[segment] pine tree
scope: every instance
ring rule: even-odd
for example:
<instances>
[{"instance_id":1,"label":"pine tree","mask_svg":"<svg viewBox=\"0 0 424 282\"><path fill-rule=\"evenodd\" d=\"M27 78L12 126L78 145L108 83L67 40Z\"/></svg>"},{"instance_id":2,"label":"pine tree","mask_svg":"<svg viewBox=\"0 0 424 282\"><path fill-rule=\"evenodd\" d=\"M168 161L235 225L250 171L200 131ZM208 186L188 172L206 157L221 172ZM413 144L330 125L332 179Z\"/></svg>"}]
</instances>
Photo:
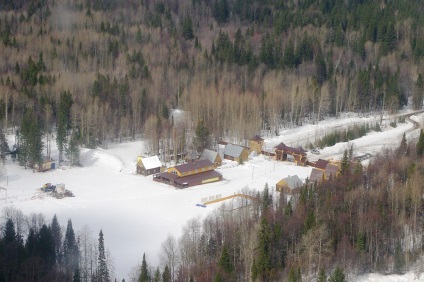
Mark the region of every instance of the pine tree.
<instances>
[{"instance_id":1,"label":"pine tree","mask_svg":"<svg viewBox=\"0 0 424 282\"><path fill-rule=\"evenodd\" d=\"M159 267L158 266L155 272L154 279L153 277L153 282L160 282L161 280L161 275Z\"/></svg>"},{"instance_id":2,"label":"pine tree","mask_svg":"<svg viewBox=\"0 0 424 282\"><path fill-rule=\"evenodd\" d=\"M66 271L67 276L71 278L74 276L74 271L78 268L79 264L79 251L74 231L72 226L72 222L69 218L67 225L63 247L64 264Z\"/></svg>"},{"instance_id":3,"label":"pine tree","mask_svg":"<svg viewBox=\"0 0 424 282\"><path fill-rule=\"evenodd\" d=\"M73 282L81 282L81 276L80 272L79 267L77 267L74 273L73 280Z\"/></svg>"},{"instance_id":4,"label":"pine tree","mask_svg":"<svg viewBox=\"0 0 424 282\"><path fill-rule=\"evenodd\" d=\"M331 274L329 278L329 282L346 282L345 275L340 267L336 267L335 271Z\"/></svg>"},{"instance_id":5,"label":"pine tree","mask_svg":"<svg viewBox=\"0 0 424 282\"><path fill-rule=\"evenodd\" d=\"M77 132L72 133L72 134L67 147L66 148L66 156L70 162L71 165L79 165L80 150L79 145L79 138Z\"/></svg>"},{"instance_id":6,"label":"pine tree","mask_svg":"<svg viewBox=\"0 0 424 282\"><path fill-rule=\"evenodd\" d=\"M40 129L37 123L36 115L32 109L27 109L24 116L19 133L17 133L19 141L19 153L18 157L20 165L22 165L26 167L27 163L33 164L40 164L42 159L42 148L43 150L42 134Z\"/></svg>"},{"instance_id":7,"label":"pine tree","mask_svg":"<svg viewBox=\"0 0 424 282\"><path fill-rule=\"evenodd\" d=\"M170 268L166 265L162 274L162 282L171 282L171 273Z\"/></svg>"},{"instance_id":8,"label":"pine tree","mask_svg":"<svg viewBox=\"0 0 424 282\"><path fill-rule=\"evenodd\" d=\"M317 280L317 282L325 282L327 281L327 277L326 272L324 268L321 268L318 275Z\"/></svg>"},{"instance_id":9,"label":"pine tree","mask_svg":"<svg viewBox=\"0 0 424 282\"><path fill-rule=\"evenodd\" d=\"M98 264L97 277L97 281L102 282L106 282L110 281L109 272L105 253L105 249L104 238L102 230L100 230L98 242Z\"/></svg>"},{"instance_id":10,"label":"pine tree","mask_svg":"<svg viewBox=\"0 0 424 282\"><path fill-rule=\"evenodd\" d=\"M258 256L256 262L256 268L257 274L263 281L267 281L268 276L271 269L271 229L265 217L264 216L261 220L259 232L258 237Z\"/></svg>"},{"instance_id":11,"label":"pine tree","mask_svg":"<svg viewBox=\"0 0 424 282\"><path fill-rule=\"evenodd\" d=\"M416 111L417 110L421 109L423 105L424 89L424 82L421 72L418 76L415 86L413 94L413 107Z\"/></svg>"},{"instance_id":12,"label":"pine tree","mask_svg":"<svg viewBox=\"0 0 424 282\"><path fill-rule=\"evenodd\" d=\"M182 29L183 35L186 40L190 40L194 38L193 26L191 16L187 14L184 18L182 24Z\"/></svg>"},{"instance_id":13,"label":"pine tree","mask_svg":"<svg viewBox=\"0 0 424 282\"><path fill-rule=\"evenodd\" d=\"M349 151L345 150L342 158L339 171L341 175L345 175L349 173L349 169L350 165L348 156L348 152Z\"/></svg>"},{"instance_id":14,"label":"pine tree","mask_svg":"<svg viewBox=\"0 0 424 282\"><path fill-rule=\"evenodd\" d=\"M398 156L406 156L407 154L408 147L407 144L406 137L405 133L404 133L399 147L398 148L397 152Z\"/></svg>"},{"instance_id":15,"label":"pine tree","mask_svg":"<svg viewBox=\"0 0 424 282\"><path fill-rule=\"evenodd\" d=\"M138 280L139 282L143 282L150 281L150 277L148 272L148 268L145 256L145 252L143 255L142 265L141 268L141 272Z\"/></svg>"},{"instance_id":16,"label":"pine tree","mask_svg":"<svg viewBox=\"0 0 424 282\"><path fill-rule=\"evenodd\" d=\"M397 274L403 274L405 270L405 261L404 254L403 254L400 242L398 241L396 244L394 256L394 272Z\"/></svg>"},{"instance_id":17,"label":"pine tree","mask_svg":"<svg viewBox=\"0 0 424 282\"><path fill-rule=\"evenodd\" d=\"M264 213L269 210L272 206L272 197L269 192L269 188L267 183L266 182L264 189L262 199L262 213Z\"/></svg>"},{"instance_id":18,"label":"pine tree","mask_svg":"<svg viewBox=\"0 0 424 282\"><path fill-rule=\"evenodd\" d=\"M423 129L421 129L418 142L417 141L416 148L417 156L420 157L422 157L424 153L424 134Z\"/></svg>"},{"instance_id":19,"label":"pine tree","mask_svg":"<svg viewBox=\"0 0 424 282\"><path fill-rule=\"evenodd\" d=\"M52 232L54 243L56 256L56 260L57 264L61 264L62 260L61 258L62 254L62 235L61 228L57 219L56 213L52 220L51 227L50 227Z\"/></svg>"},{"instance_id":20,"label":"pine tree","mask_svg":"<svg viewBox=\"0 0 424 282\"><path fill-rule=\"evenodd\" d=\"M209 130L203 120L199 120L197 125L196 128L195 132L194 145L195 145L198 152L202 152L203 150L209 146Z\"/></svg>"},{"instance_id":21,"label":"pine tree","mask_svg":"<svg viewBox=\"0 0 424 282\"><path fill-rule=\"evenodd\" d=\"M71 109L73 102L73 100L70 92L65 91L61 93L60 98L58 110L57 125L57 136L56 141L59 152L59 162L63 161L62 160L62 155L66 148L67 147L69 131L71 127L70 119Z\"/></svg>"}]
</instances>

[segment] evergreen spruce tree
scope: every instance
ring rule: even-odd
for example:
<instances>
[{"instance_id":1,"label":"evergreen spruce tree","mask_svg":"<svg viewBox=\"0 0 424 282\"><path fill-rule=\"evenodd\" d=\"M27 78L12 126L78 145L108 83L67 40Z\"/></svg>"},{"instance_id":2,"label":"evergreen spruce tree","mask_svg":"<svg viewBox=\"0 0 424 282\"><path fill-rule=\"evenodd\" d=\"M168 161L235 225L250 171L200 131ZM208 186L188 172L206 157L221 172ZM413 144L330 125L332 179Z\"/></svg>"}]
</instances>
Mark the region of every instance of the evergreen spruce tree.
<instances>
[{"instance_id":1,"label":"evergreen spruce tree","mask_svg":"<svg viewBox=\"0 0 424 282\"><path fill-rule=\"evenodd\" d=\"M157 267L157 268L154 275L153 282L161 282L161 275L159 267Z\"/></svg>"},{"instance_id":2,"label":"evergreen spruce tree","mask_svg":"<svg viewBox=\"0 0 424 282\"><path fill-rule=\"evenodd\" d=\"M63 161L62 160L62 155L66 148L67 147L69 131L71 128L71 121L70 117L71 113L71 109L73 102L73 100L70 92L65 91L61 93L60 98L58 110L57 125L57 136L56 141L59 152L59 162Z\"/></svg>"},{"instance_id":3,"label":"evergreen spruce tree","mask_svg":"<svg viewBox=\"0 0 424 282\"><path fill-rule=\"evenodd\" d=\"M79 160L80 152L78 136L77 132L73 132L70 139L67 147L66 148L66 156L70 162L70 163L72 166L81 164L79 162Z\"/></svg>"},{"instance_id":4,"label":"evergreen spruce tree","mask_svg":"<svg viewBox=\"0 0 424 282\"><path fill-rule=\"evenodd\" d=\"M109 272L106 258L105 249L104 238L102 230L100 230L98 242L98 264L97 277L97 281L102 282L106 282L110 281Z\"/></svg>"},{"instance_id":5,"label":"evergreen spruce tree","mask_svg":"<svg viewBox=\"0 0 424 282\"><path fill-rule=\"evenodd\" d=\"M346 282L345 274L344 274L342 269L340 267L336 267L335 271L331 274L328 281L331 282Z\"/></svg>"},{"instance_id":6,"label":"evergreen spruce tree","mask_svg":"<svg viewBox=\"0 0 424 282\"><path fill-rule=\"evenodd\" d=\"M264 189L262 197L262 213L264 213L269 210L268 209L272 207L272 197L269 192L269 188L267 183L266 182Z\"/></svg>"},{"instance_id":7,"label":"evergreen spruce tree","mask_svg":"<svg viewBox=\"0 0 424 282\"><path fill-rule=\"evenodd\" d=\"M73 280L73 282L81 282L81 276L80 272L79 267L77 267L74 273Z\"/></svg>"},{"instance_id":8,"label":"evergreen spruce tree","mask_svg":"<svg viewBox=\"0 0 424 282\"><path fill-rule=\"evenodd\" d=\"M202 152L203 150L209 146L209 130L203 120L199 120L198 123L196 127L194 141L194 145L195 145L198 152Z\"/></svg>"},{"instance_id":9,"label":"evergreen spruce tree","mask_svg":"<svg viewBox=\"0 0 424 282\"><path fill-rule=\"evenodd\" d=\"M317 280L317 282L327 282L327 277L326 272L324 268L321 268L318 275Z\"/></svg>"},{"instance_id":10,"label":"evergreen spruce tree","mask_svg":"<svg viewBox=\"0 0 424 282\"><path fill-rule=\"evenodd\" d=\"M265 217L264 216L261 220L259 232L258 237L258 256L256 259L256 268L257 274L263 281L267 281L270 273L271 267L271 239L272 235L271 233L271 229Z\"/></svg>"},{"instance_id":11,"label":"evergreen spruce tree","mask_svg":"<svg viewBox=\"0 0 424 282\"><path fill-rule=\"evenodd\" d=\"M413 107L416 111L417 110L421 109L423 105L424 89L424 82L421 72L418 76L417 80L413 94Z\"/></svg>"},{"instance_id":12,"label":"evergreen spruce tree","mask_svg":"<svg viewBox=\"0 0 424 282\"><path fill-rule=\"evenodd\" d=\"M405 156L407 155L407 151L408 147L407 145L406 136L404 132L399 148L398 146L397 155L400 156Z\"/></svg>"},{"instance_id":13,"label":"evergreen spruce tree","mask_svg":"<svg viewBox=\"0 0 424 282\"><path fill-rule=\"evenodd\" d=\"M162 282L171 282L171 273L170 268L166 265L162 274Z\"/></svg>"},{"instance_id":14,"label":"evergreen spruce tree","mask_svg":"<svg viewBox=\"0 0 424 282\"><path fill-rule=\"evenodd\" d=\"M182 22L182 29L183 35L186 40L190 40L194 38L193 26L191 16L187 14L184 18Z\"/></svg>"},{"instance_id":15,"label":"evergreen spruce tree","mask_svg":"<svg viewBox=\"0 0 424 282\"><path fill-rule=\"evenodd\" d=\"M6 154L10 152L9 146L3 130L1 128L0 130L0 157L4 165L4 163L6 158Z\"/></svg>"},{"instance_id":16,"label":"evergreen spruce tree","mask_svg":"<svg viewBox=\"0 0 424 282\"><path fill-rule=\"evenodd\" d=\"M416 152L418 157L422 157L424 153L424 134L423 129L421 129L418 142L417 141L416 148Z\"/></svg>"},{"instance_id":17,"label":"evergreen spruce tree","mask_svg":"<svg viewBox=\"0 0 424 282\"><path fill-rule=\"evenodd\" d=\"M141 272L138 280L139 282L143 282L150 281L150 277L148 272L148 268L145 256L145 252L143 255L142 265L141 268Z\"/></svg>"},{"instance_id":18,"label":"evergreen spruce tree","mask_svg":"<svg viewBox=\"0 0 424 282\"><path fill-rule=\"evenodd\" d=\"M403 254L400 242L398 241L396 244L394 256L394 272L397 274L403 274L405 270L405 261L404 254Z\"/></svg>"},{"instance_id":19,"label":"evergreen spruce tree","mask_svg":"<svg viewBox=\"0 0 424 282\"><path fill-rule=\"evenodd\" d=\"M62 261L62 235L61 228L58 221L56 214L55 214L52 220L51 227L50 227L52 232L54 243L56 258L56 263L60 265Z\"/></svg>"},{"instance_id":20,"label":"evergreen spruce tree","mask_svg":"<svg viewBox=\"0 0 424 282\"><path fill-rule=\"evenodd\" d=\"M70 279L74 276L74 272L75 272L79 265L79 251L78 246L75 235L72 225L72 221L69 219L68 221L63 244L63 255L64 265L66 270L66 274L69 279Z\"/></svg>"},{"instance_id":21,"label":"evergreen spruce tree","mask_svg":"<svg viewBox=\"0 0 424 282\"><path fill-rule=\"evenodd\" d=\"M339 170L341 175L345 175L349 173L349 169L350 165L348 156L348 152L349 151L345 150L341 161L340 168Z\"/></svg>"},{"instance_id":22,"label":"evergreen spruce tree","mask_svg":"<svg viewBox=\"0 0 424 282\"><path fill-rule=\"evenodd\" d=\"M42 148L43 150L42 134L40 129L37 123L36 115L32 109L27 109L24 116L22 121L21 128L18 134L19 144L19 152L18 157L20 165L26 166L28 162L33 165L36 164L40 164L42 159Z\"/></svg>"}]
</instances>

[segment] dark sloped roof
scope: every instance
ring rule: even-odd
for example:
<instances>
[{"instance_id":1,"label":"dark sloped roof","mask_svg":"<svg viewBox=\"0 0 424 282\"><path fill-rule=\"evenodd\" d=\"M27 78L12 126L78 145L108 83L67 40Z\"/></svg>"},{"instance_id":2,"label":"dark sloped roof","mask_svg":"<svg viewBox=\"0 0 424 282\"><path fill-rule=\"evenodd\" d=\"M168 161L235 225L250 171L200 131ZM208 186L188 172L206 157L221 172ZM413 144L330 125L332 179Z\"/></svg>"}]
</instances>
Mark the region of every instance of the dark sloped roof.
<instances>
[{"instance_id":1,"label":"dark sloped roof","mask_svg":"<svg viewBox=\"0 0 424 282\"><path fill-rule=\"evenodd\" d=\"M288 151L293 153L300 154L305 154L305 152L302 147L296 148L290 147L286 145L282 142L280 144L275 147L275 149Z\"/></svg>"},{"instance_id":2,"label":"dark sloped roof","mask_svg":"<svg viewBox=\"0 0 424 282\"><path fill-rule=\"evenodd\" d=\"M179 171L180 173L184 173L189 171L193 171L193 170L205 168L214 165L211 161L207 160L198 160L200 161L192 162L176 166L175 165L175 169Z\"/></svg>"},{"instance_id":3,"label":"dark sloped roof","mask_svg":"<svg viewBox=\"0 0 424 282\"><path fill-rule=\"evenodd\" d=\"M263 141L265 140L258 135L254 135L250 140L260 142L258 141Z\"/></svg>"},{"instance_id":4,"label":"dark sloped roof","mask_svg":"<svg viewBox=\"0 0 424 282\"><path fill-rule=\"evenodd\" d=\"M315 164L314 167L318 168L322 170L325 170L327 166L329 163L329 161L323 159L319 159Z\"/></svg>"},{"instance_id":5,"label":"dark sloped roof","mask_svg":"<svg viewBox=\"0 0 424 282\"><path fill-rule=\"evenodd\" d=\"M181 177L176 178L174 181L176 183L182 186L182 185L186 183L187 184L190 186L191 183L205 180L218 177L222 177L222 175L216 171L215 170L211 170L209 171L208 171L192 175Z\"/></svg>"},{"instance_id":6,"label":"dark sloped roof","mask_svg":"<svg viewBox=\"0 0 424 282\"><path fill-rule=\"evenodd\" d=\"M324 172L321 170L314 168L313 168L311 172L309 180L312 182L321 182L323 180L323 176Z\"/></svg>"},{"instance_id":7,"label":"dark sloped roof","mask_svg":"<svg viewBox=\"0 0 424 282\"><path fill-rule=\"evenodd\" d=\"M325 171L326 175L326 177L330 177L331 174L334 178L339 170L339 167L335 165L331 164L328 164L326 167Z\"/></svg>"}]
</instances>

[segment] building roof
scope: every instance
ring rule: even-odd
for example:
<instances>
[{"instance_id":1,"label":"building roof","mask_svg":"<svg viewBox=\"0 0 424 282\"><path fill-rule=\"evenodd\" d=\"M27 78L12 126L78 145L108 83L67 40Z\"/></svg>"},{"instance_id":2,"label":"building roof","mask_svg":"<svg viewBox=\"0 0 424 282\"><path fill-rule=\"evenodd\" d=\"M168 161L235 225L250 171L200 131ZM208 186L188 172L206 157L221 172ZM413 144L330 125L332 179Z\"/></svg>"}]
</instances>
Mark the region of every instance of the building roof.
<instances>
[{"instance_id":1,"label":"building roof","mask_svg":"<svg viewBox=\"0 0 424 282\"><path fill-rule=\"evenodd\" d=\"M192 162L191 162L175 166L174 168L180 172L181 173L183 173L191 171L198 169L200 169L212 166L214 165L211 161L207 160L198 160L200 161Z\"/></svg>"},{"instance_id":2,"label":"building roof","mask_svg":"<svg viewBox=\"0 0 424 282\"><path fill-rule=\"evenodd\" d=\"M215 161L218 155L218 152L207 149L206 150L205 148L200 157L201 160L208 160L212 162L216 162Z\"/></svg>"},{"instance_id":3,"label":"building roof","mask_svg":"<svg viewBox=\"0 0 424 282\"><path fill-rule=\"evenodd\" d=\"M293 189L301 187L303 184L303 183L297 175L292 175L294 176L289 176L281 180L280 182L283 181L285 181L290 189Z\"/></svg>"},{"instance_id":4,"label":"building roof","mask_svg":"<svg viewBox=\"0 0 424 282\"><path fill-rule=\"evenodd\" d=\"M327 166L329 163L329 161L322 159L320 159L316 162L315 163L314 167L319 168L317 169L325 170Z\"/></svg>"},{"instance_id":5,"label":"building roof","mask_svg":"<svg viewBox=\"0 0 424 282\"><path fill-rule=\"evenodd\" d=\"M312 170L309 178L310 182L321 182L323 179L324 172L321 170L314 168Z\"/></svg>"},{"instance_id":6,"label":"building roof","mask_svg":"<svg viewBox=\"0 0 424 282\"><path fill-rule=\"evenodd\" d=\"M263 141L265 140L258 135L254 135L250 140L260 142L258 141Z\"/></svg>"},{"instance_id":7,"label":"building roof","mask_svg":"<svg viewBox=\"0 0 424 282\"><path fill-rule=\"evenodd\" d=\"M215 170L211 170L209 171L208 171L192 175L181 177L176 178L174 181L176 183L182 186L182 185L186 184L190 186L191 186L191 183L205 180L218 177L222 177L222 175L216 171Z\"/></svg>"},{"instance_id":8,"label":"building roof","mask_svg":"<svg viewBox=\"0 0 424 282\"><path fill-rule=\"evenodd\" d=\"M337 174L339 170L339 167L333 164L329 163L326 167L325 171L326 175L326 177L330 177L330 175L333 177L335 177Z\"/></svg>"},{"instance_id":9,"label":"building roof","mask_svg":"<svg viewBox=\"0 0 424 282\"><path fill-rule=\"evenodd\" d=\"M149 169L158 168L156 167L161 167L162 165L158 157L159 156L152 156L150 157L142 157L139 162L142 162L144 167L148 170Z\"/></svg>"},{"instance_id":10,"label":"building roof","mask_svg":"<svg viewBox=\"0 0 424 282\"><path fill-rule=\"evenodd\" d=\"M226 155L237 158L240 157L241 154L244 148L244 147L237 145L231 144L227 144L224 150L224 155Z\"/></svg>"},{"instance_id":11,"label":"building roof","mask_svg":"<svg viewBox=\"0 0 424 282\"><path fill-rule=\"evenodd\" d=\"M302 147L296 148L290 147L286 145L282 142L280 144L275 147L275 149L288 151L289 152L299 154L304 154L306 153L304 149Z\"/></svg>"}]
</instances>

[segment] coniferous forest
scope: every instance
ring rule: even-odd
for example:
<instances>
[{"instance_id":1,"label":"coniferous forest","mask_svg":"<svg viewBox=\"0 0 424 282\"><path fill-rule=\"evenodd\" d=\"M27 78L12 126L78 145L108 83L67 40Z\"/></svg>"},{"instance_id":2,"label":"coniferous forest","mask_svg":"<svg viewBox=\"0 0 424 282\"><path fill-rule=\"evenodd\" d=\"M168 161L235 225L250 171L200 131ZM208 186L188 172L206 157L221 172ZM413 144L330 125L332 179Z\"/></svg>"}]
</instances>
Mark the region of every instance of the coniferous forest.
<instances>
[{"instance_id":1,"label":"coniferous forest","mask_svg":"<svg viewBox=\"0 0 424 282\"><path fill-rule=\"evenodd\" d=\"M347 111L365 115L382 112L394 113L409 103L416 110L422 109L424 88L424 2L416 0L262 0L0 0L0 116L2 157L5 150L4 132L9 129L16 135L19 163L24 166L41 162L43 149L49 153L52 140L56 142L60 160L65 157L77 166L79 148L108 147L108 143L144 138L147 142L146 152L163 156L185 152L197 143L196 132L207 132L210 137L202 146L212 146L223 136L238 144L265 129L272 137L281 129L319 122L324 117L337 117ZM403 140L398 148L375 157L366 168L351 161L346 156L341 177L320 184L308 183L302 189L299 197L290 201L273 193L266 186L262 193L244 191L259 199L255 202L240 201L235 207L224 206L202 222L194 219L185 225L181 239L171 236L162 244L160 266L151 265L146 257L134 277L138 281L321 281L344 281L354 275L370 272L401 273L410 270L421 273L423 242L423 215L424 135L416 142ZM75 236L70 219L65 233L54 217L50 224L44 219L23 220L18 211L4 211L0 247L0 281L107 281L112 278L102 230L94 243L88 232ZM175 122L171 111L176 109L186 111L188 118L183 122Z\"/></svg>"}]
</instances>

